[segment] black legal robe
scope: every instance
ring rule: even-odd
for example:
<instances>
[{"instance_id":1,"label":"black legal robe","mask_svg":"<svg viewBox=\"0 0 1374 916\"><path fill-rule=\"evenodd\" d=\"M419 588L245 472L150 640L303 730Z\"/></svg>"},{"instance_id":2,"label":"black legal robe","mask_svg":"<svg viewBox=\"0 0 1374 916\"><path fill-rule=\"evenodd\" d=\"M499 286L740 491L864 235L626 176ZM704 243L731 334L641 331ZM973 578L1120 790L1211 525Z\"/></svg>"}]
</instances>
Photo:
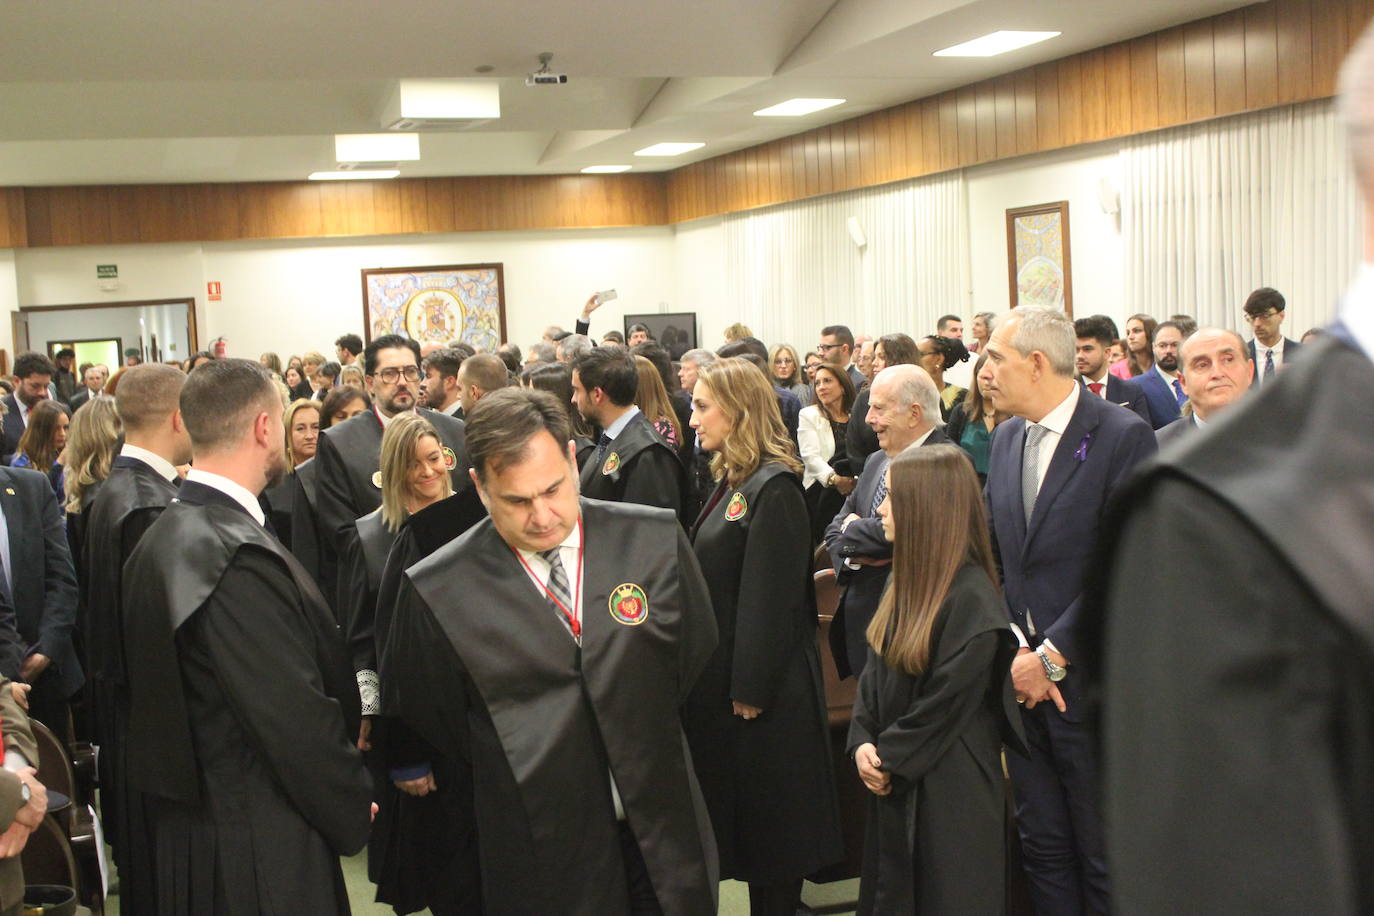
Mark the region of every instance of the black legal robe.
<instances>
[{"instance_id":1,"label":"black legal robe","mask_svg":"<svg viewBox=\"0 0 1374 916\"><path fill-rule=\"evenodd\" d=\"M319 465L313 456L295 468L281 485L292 488L289 500L291 541L288 548L319 587L331 609L336 608L335 598L337 559L332 550L326 551L323 546L324 536L318 510L318 477Z\"/></svg>"},{"instance_id":2,"label":"black legal robe","mask_svg":"<svg viewBox=\"0 0 1374 916\"><path fill-rule=\"evenodd\" d=\"M1374 446L1374 364L1338 324L1269 382L1143 467L1103 529L1113 534L1102 546L1101 578L1089 592L1104 603L1104 645L1084 654L1102 670L1103 792L1115 911L1128 916L1169 912L1366 914L1374 911L1374 717L1374 493L1369 469Z\"/></svg>"},{"instance_id":3,"label":"black legal robe","mask_svg":"<svg viewBox=\"0 0 1374 916\"><path fill-rule=\"evenodd\" d=\"M674 450L666 444L643 414L637 413L603 451L593 451L580 472L580 492L584 497L609 501L631 503L670 509L681 518L687 501L685 471Z\"/></svg>"},{"instance_id":4,"label":"black legal robe","mask_svg":"<svg viewBox=\"0 0 1374 916\"><path fill-rule=\"evenodd\" d=\"M466 772L471 783L458 789L473 801L472 822L479 851L484 914L625 914L628 908L625 874L608 777L613 772L630 828L637 839L659 902L668 916L715 912L716 850L681 728L679 708L717 640L703 577L675 517L663 510L583 499L580 504L585 535L581 648L488 519L406 571L381 667L383 704ZM621 590L643 598L637 610Z\"/></svg>"},{"instance_id":5,"label":"black legal robe","mask_svg":"<svg viewBox=\"0 0 1374 916\"><path fill-rule=\"evenodd\" d=\"M971 563L958 571L934 624L929 665L919 677L891 668L872 649L860 679L848 741L850 757L860 744L874 743L883 771L891 774L892 793L868 798L859 913L991 916L1005 911L1006 800L1001 761L1003 741L1018 753L1026 753L1009 669L1018 643L1006 624L1004 606L987 573Z\"/></svg>"},{"instance_id":6,"label":"black legal robe","mask_svg":"<svg viewBox=\"0 0 1374 916\"><path fill-rule=\"evenodd\" d=\"M442 913L480 913L480 881L474 856L466 854L472 839L471 801L450 787L470 784L470 777L457 762L445 758L398 719L377 715L373 720L369 766L376 781L378 810L368 847L368 877L377 887L377 898L402 913L415 912L430 906ZM383 656L404 571L461 534L487 514L472 487L429 506L407 517L394 537L363 519L359 520L357 547L368 581L365 587L360 575L356 588L366 588L371 598L349 618L349 642L360 685L370 678L375 684L379 658ZM439 790L416 798L399 791L389 775L392 768L429 764Z\"/></svg>"},{"instance_id":7,"label":"black legal robe","mask_svg":"<svg viewBox=\"0 0 1374 916\"><path fill-rule=\"evenodd\" d=\"M368 836L371 783L355 745L359 722L358 692L343 644L320 593L296 561L232 498L188 479L176 499L144 535L124 569L124 605L141 609L124 620L131 704L128 753L130 783L154 798L153 815L160 915L349 913L338 857L360 851Z\"/></svg>"},{"instance_id":8,"label":"black legal robe","mask_svg":"<svg viewBox=\"0 0 1374 916\"><path fill-rule=\"evenodd\" d=\"M134 914L155 912L154 867L146 798L127 783L126 734L129 712L127 668L123 640L125 608L122 601L122 568L144 534L176 495L179 481L169 481L141 460L119 455L113 461L110 474L90 506L80 514L85 517L81 588L85 616L84 639L90 664L90 691L98 755L102 821L119 869L121 911ZM133 614L142 611L141 604L128 606Z\"/></svg>"},{"instance_id":9,"label":"black legal robe","mask_svg":"<svg viewBox=\"0 0 1374 916\"><path fill-rule=\"evenodd\" d=\"M822 676L816 642L817 627L809 521L800 477L779 463L767 463L704 512L693 531L693 549L702 568L710 571L710 597L721 639L684 708L684 724L720 850L723 877L770 883L799 878L842 859L843 853ZM759 707L764 713L749 722L733 714L732 700Z\"/></svg>"}]
</instances>

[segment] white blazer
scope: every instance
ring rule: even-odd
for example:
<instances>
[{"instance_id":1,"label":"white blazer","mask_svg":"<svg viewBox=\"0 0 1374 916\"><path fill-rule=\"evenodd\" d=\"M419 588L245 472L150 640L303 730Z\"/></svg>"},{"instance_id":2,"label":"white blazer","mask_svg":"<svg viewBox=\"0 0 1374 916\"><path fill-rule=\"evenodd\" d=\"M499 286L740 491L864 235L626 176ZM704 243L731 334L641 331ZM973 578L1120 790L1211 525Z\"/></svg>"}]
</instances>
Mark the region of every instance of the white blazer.
<instances>
[{"instance_id":1,"label":"white blazer","mask_svg":"<svg viewBox=\"0 0 1374 916\"><path fill-rule=\"evenodd\" d=\"M803 486L808 489L813 482L824 483L833 469L828 462L835 452L835 441L830 423L821 412L818 405L811 405L801 409L799 414L798 437L799 450L804 466Z\"/></svg>"}]
</instances>

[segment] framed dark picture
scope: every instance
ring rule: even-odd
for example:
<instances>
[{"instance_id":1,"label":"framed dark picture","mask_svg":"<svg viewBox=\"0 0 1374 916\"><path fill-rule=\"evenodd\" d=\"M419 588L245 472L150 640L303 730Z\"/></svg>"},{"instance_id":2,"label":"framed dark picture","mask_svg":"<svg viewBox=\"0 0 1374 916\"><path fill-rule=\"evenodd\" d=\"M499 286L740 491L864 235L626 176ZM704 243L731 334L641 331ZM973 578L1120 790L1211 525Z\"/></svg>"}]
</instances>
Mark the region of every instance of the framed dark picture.
<instances>
[{"instance_id":1,"label":"framed dark picture","mask_svg":"<svg viewBox=\"0 0 1374 916\"><path fill-rule=\"evenodd\" d=\"M696 314L692 312L624 315L624 332L627 343L630 339L632 326L642 324L648 328L650 336L667 350L673 360L679 360L684 352L697 347Z\"/></svg>"},{"instance_id":2,"label":"framed dark picture","mask_svg":"<svg viewBox=\"0 0 1374 916\"><path fill-rule=\"evenodd\" d=\"M1038 305L1061 309L1072 319L1071 257L1068 201L1006 210L1010 303L1012 308L1022 305Z\"/></svg>"},{"instance_id":3,"label":"framed dark picture","mask_svg":"<svg viewBox=\"0 0 1374 916\"><path fill-rule=\"evenodd\" d=\"M480 350L492 352L505 340L506 331L502 264L492 264L364 269L362 275L365 341L386 334L399 334L424 344L461 340Z\"/></svg>"}]
</instances>

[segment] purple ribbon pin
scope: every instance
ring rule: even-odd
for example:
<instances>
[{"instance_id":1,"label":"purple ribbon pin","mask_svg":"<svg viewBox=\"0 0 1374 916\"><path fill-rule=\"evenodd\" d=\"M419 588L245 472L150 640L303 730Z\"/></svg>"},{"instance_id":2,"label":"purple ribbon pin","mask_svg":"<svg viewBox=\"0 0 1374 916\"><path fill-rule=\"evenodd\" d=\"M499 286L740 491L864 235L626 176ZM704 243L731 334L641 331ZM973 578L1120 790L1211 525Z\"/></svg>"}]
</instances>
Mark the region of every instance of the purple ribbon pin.
<instances>
[{"instance_id":1,"label":"purple ribbon pin","mask_svg":"<svg viewBox=\"0 0 1374 916\"><path fill-rule=\"evenodd\" d=\"M1074 457L1080 462L1084 462L1087 457L1089 444L1093 434L1088 433L1082 439L1077 449L1074 453Z\"/></svg>"}]
</instances>

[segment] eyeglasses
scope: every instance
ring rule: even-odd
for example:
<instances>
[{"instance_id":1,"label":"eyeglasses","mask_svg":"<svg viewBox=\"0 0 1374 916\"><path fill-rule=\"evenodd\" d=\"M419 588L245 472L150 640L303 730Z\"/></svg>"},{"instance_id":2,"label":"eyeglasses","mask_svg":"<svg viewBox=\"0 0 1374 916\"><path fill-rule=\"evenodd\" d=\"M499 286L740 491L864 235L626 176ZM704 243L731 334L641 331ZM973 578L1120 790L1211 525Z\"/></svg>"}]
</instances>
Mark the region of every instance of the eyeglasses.
<instances>
[{"instance_id":1,"label":"eyeglasses","mask_svg":"<svg viewBox=\"0 0 1374 916\"><path fill-rule=\"evenodd\" d=\"M795 364L795 360L789 357L783 356L779 356L774 360L775 364L781 365L782 364Z\"/></svg>"},{"instance_id":2,"label":"eyeglasses","mask_svg":"<svg viewBox=\"0 0 1374 916\"><path fill-rule=\"evenodd\" d=\"M1275 309L1271 308L1265 312L1253 315L1246 313L1247 320L1251 321L1260 320L1269 320L1276 316L1279 312Z\"/></svg>"},{"instance_id":3,"label":"eyeglasses","mask_svg":"<svg viewBox=\"0 0 1374 916\"><path fill-rule=\"evenodd\" d=\"M375 375L387 384L395 384L401 377L410 382L417 382L420 378L420 372L417 366L411 365L402 368L392 367L380 370Z\"/></svg>"},{"instance_id":4,"label":"eyeglasses","mask_svg":"<svg viewBox=\"0 0 1374 916\"><path fill-rule=\"evenodd\" d=\"M830 344L820 343L816 345L818 350L824 353L834 349L838 349L846 345L842 344Z\"/></svg>"}]
</instances>

